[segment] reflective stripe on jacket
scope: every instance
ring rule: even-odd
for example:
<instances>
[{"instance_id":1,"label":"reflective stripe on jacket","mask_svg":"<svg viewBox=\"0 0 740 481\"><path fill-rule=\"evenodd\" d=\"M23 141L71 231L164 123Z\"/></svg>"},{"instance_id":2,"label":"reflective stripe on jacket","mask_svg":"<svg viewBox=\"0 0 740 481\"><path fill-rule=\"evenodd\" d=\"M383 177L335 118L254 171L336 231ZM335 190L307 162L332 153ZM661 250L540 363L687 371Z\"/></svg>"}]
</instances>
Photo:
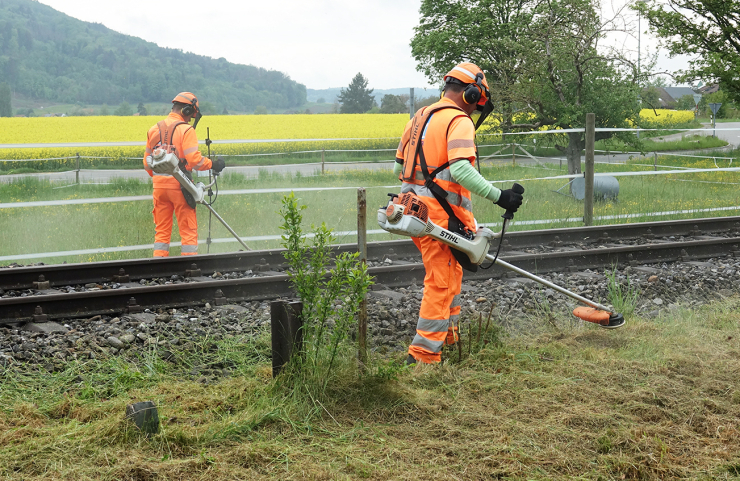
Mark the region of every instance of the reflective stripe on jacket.
<instances>
[{"instance_id":1,"label":"reflective stripe on jacket","mask_svg":"<svg viewBox=\"0 0 740 481\"><path fill-rule=\"evenodd\" d=\"M209 170L212 166L212 161L201 154L199 150L197 137L194 129L189 124L183 124L175 127L175 131L171 136L170 144L174 146L178 158L185 160L187 171L198 170ZM165 135L160 130L157 124L149 128L146 151L144 157L144 167L153 179L154 188L173 189L180 189L180 184L174 177L164 174L157 174L148 169L146 162L146 157L151 154L154 149L160 143L160 135ZM167 126L180 122L184 122L183 117L179 113L171 112L164 121Z\"/></svg>"}]
</instances>

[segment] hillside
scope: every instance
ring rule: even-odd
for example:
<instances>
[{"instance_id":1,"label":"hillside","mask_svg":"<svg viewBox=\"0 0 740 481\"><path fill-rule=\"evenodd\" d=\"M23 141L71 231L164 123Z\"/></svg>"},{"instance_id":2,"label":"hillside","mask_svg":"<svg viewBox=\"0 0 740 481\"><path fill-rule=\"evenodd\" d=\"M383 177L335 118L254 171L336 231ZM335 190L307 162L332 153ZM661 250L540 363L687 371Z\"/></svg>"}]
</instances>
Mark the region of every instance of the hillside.
<instances>
[{"instance_id":1,"label":"hillside","mask_svg":"<svg viewBox=\"0 0 740 481\"><path fill-rule=\"evenodd\" d=\"M219 113L223 110L251 112L257 106L281 109L298 108L306 102L306 88L283 73L252 66L231 63L222 58L216 59L161 47L138 38L118 33L100 24L80 21L32 0L0 0L0 80L10 84L16 97L66 104L99 104L116 105L124 101L134 105L140 102L170 102L175 92L192 90L202 99L207 99Z\"/></svg>"}]
</instances>

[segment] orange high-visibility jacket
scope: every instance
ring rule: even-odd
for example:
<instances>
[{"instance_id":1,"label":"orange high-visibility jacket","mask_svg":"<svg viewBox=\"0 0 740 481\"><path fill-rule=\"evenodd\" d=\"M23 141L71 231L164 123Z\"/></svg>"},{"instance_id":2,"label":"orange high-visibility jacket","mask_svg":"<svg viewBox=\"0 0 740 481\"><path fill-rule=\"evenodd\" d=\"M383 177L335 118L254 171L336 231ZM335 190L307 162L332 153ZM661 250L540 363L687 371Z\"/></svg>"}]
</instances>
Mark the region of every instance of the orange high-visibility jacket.
<instances>
[{"instance_id":1,"label":"orange high-visibility jacket","mask_svg":"<svg viewBox=\"0 0 740 481\"><path fill-rule=\"evenodd\" d=\"M176 126L174 134L171 134L170 144L175 147L177 157L186 162L186 168L188 171L197 170L209 170L212 166L212 161L202 155L198 149L198 140L194 129L187 124ZM156 123L154 126L149 129L146 151L144 158L144 166L147 171L153 178L153 185L155 189L180 189L180 184L172 175L160 174L155 173L148 168L146 161L146 157L152 153L160 141L160 129ZM184 122L183 117L179 113L171 112L164 121L167 126L180 122ZM162 131L161 136L165 135Z\"/></svg>"},{"instance_id":2,"label":"orange high-visibility jacket","mask_svg":"<svg viewBox=\"0 0 740 481\"><path fill-rule=\"evenodd\" d=\"M430 189L425 186L425 180L419 158L416 154L417 142L421 141L429 173L448 162L468 161L474 164L476 159L475 130L472 119L451 100L443 97L439 102L419 110L407 124L396 154L397 158L404 159L404 168L398 179L403 181L401 192L408 192L413 189L428 206L430 219L445 229L447 225L448 215L433 195ZM455 214L462 223L471 230L475 228L470 191L454 180L448 166L437 174L434 181L447 193L446 199ZM424 130L421 129L430 112L433 112Z\"/></svg>"}]
</instances>

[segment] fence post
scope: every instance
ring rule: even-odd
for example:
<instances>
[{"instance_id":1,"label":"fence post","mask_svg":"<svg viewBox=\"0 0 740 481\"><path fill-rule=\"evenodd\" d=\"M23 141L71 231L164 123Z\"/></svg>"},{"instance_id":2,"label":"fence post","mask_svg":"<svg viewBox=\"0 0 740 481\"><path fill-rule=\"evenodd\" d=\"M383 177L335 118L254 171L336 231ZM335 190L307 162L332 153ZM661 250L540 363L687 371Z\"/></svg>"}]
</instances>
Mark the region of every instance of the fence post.
<instances>
[{"instance_id":1,"label":"fence post","mask_svg":"<svg viewBox=\"0 0 740 481\"><path fill-rule=\"evenodd\" d=\"M594 187L594 164L595 142L595 113L587 113L586 117L585 138L585 182L584 205L584 223L587 227L593 224L593 209Z\"/></svg>"},{"instance_id":2,"label":"fence post","mask_svg":"<svg viewBox=\"0 0 740 481\"><path fill-rule=\"evenodd\" d=\"M77 153L76 160L76 184L80 184L79 178L80 172L80 155L81 154Z\"/></svg>"},{"instance_id":3,"label":"fence post","mask_svg":"<svg viewBox=\"0 0 740 481\"><path fill-rule=\"evenodd\" d=\"M516 149L516 143L514 142L512 142L512 163L514 167L516 164L516 155L515 157Z\"/></svg>"},{"instance_id":4,"label":"fence post","mask_svg":"<svg viewBox=\"0 0 740 481\"><path fill-rule=\"evenodd\" d=\"M321 158L321 166L322 172L321 170L322 175L324 174L324 170L325 154L325 149L322 149Z\"/></svg>"},{"instance_id":5,"label":"fence post","mask_svg":"<svg viewBox=\"0 0 740 481\"><path fill-rule=\"evenodd\" d=\"M654 171L657 171L657 152L654 152Z\"/></svg>"},{"instance_id":6,"label":"fence post","mask_svg":"<svg viewBox=\"0 0 740 481\"><path fill-rule=\"evenodd\" d=\"M367 264L367 207L366 190L360 186L357 191L357 209L358 213L357 220L357 234L359 259L363 264ZM361 301L358 317L358 357L360 370L364 371L367 364L367 300L366 298Z\"/></svg>"},{"instance_id":7,"label":"fence post","mask_svg":"<svg viewBox=\"0 0 740 481\"><path fill-rule=\"evenodd\" d=\"M302 302L296 301L277 300L270 303L271 324L272 366L273 377L277 376L285 365L289 362L295 350L301 352L303 340Z\"/></svg>"}]
</instances>

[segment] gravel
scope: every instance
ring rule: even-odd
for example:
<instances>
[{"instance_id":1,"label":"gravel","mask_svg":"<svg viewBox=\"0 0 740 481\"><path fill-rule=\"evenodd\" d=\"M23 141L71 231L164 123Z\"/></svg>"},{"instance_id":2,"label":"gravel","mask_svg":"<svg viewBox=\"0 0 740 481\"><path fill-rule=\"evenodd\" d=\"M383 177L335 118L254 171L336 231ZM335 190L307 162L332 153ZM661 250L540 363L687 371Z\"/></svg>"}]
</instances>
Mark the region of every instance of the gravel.
<instances>
[{"instance_id":1,"label":"gravel","mask_svg":"<svg viewBox=\"0 0 740 481\"><path fill-rule=\"evenodd\" d=\"M32 369L61 370L69 360L101 359L111 356L129 355L137 351L156 347L165 359L174 345L179 349L187 348L187 344L207 336L216 340L231 337L248 342L261 329L270 328L270 303L254 301L233 305L200 307L191 309L174 309L113 317L105 316L60 321L68 331L64 333L36 333L14 328L0 328L0 371L8 369ZM616 272L617 279L624 283L629 282L641 292L635 314L645 318L653 318L679 307L693 308L714 300L734 295L740 290L740 259L724 257L697 262L687 262L624 268ZM468 320L489 317L512 335L538 328L567 325L571 327L585 324L570 314L576 302L552 289L526 279L506 277L499 279L464 282L462 294L462 318ZM420 284L393 289L375 285L368 297L368 317L371 349L383 353L404 352L414 333L424 286ZM544 274L545 279L602 304L607 302L607 280L603 272L587 271ZM188 282L183 278L163 282ZM229 375L225 370L214 375Z\"/></svg>"}]
</instances>

